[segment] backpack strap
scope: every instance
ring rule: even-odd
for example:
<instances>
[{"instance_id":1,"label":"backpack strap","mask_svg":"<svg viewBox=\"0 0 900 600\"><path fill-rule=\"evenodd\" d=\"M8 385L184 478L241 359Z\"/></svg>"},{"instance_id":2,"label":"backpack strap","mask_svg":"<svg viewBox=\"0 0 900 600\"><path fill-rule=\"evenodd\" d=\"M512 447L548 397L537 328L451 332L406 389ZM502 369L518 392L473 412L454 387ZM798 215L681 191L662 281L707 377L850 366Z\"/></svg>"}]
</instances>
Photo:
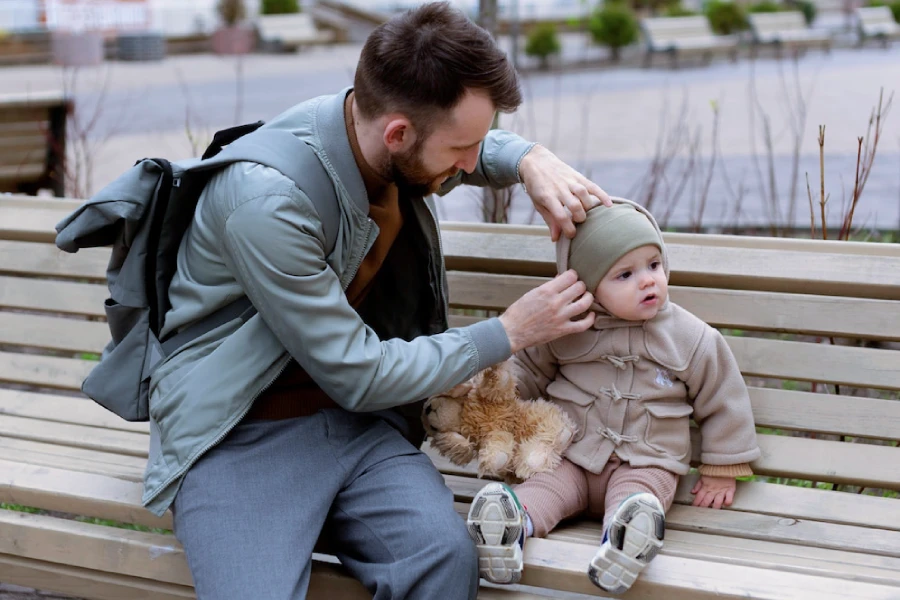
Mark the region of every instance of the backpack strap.
<instances>
[{"instance_id":1,"label":"backpack strap","mask_svg":"<svg viewBox=\"0 0 900 600\"><path fill-rule=\"evenodd\" d=\"M313 148L288 131L264 128L244 135L213 156L187 169L191 172L217 168L236 162L246 161L260 164L274 168L293 181L312 201L319 215L326 241L326 255L331 253L335 246L340 216L336 192L332 181ZM161 342L163 355L167 357L179 347L229 321L239 317L244 323L258 312L246 295L225 306ZM180 184L176 179L172 185Z\"/></svg>"}]
</instances>

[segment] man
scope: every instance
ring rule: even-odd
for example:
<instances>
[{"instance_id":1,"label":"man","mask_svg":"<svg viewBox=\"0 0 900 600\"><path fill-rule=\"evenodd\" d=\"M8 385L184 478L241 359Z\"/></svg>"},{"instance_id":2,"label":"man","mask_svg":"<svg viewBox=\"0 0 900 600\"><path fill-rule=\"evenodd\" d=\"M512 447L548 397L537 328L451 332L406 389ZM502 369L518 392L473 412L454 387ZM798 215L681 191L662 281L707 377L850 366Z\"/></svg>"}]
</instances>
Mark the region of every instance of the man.
<instances>
[{"instance_id":1,"label":"man","mask_svg":"<svg viewBox=\"0 0 900 600\"><path fill-rule=\"evenodd\" d=\"M554 236L575 234L573 220L584 219L585 208L609 199L604 192L545 150L507 132L489 131L495 111L514 111L522 101L515 72L489 36L446 3L432 3L391 19L372 34L362 50L353 88L295 106L265 126L289 130L313 147L334 183L341 220L334 250L327 253L322 223L312 201L282 173L259 165L238 162L215 176L206 187L179 254L163 336L247 294L259 313L240 327L230 323L210 331L168 358L154 373L151 390L151 450L145 477L144 503L158 515L172 507L177 538L183 543L200 600L294 599L306 597L314 545L320 537L376 598L473 599L478 585L475 550L438 471L421 451L420 400L461 382L522 348L588 329L591 297L573 273L565 274L523 296L498 318L447 332L447 292L437 224L427 195L464 183L500 187L523 181Z\"/></svg>"}]
</instances>

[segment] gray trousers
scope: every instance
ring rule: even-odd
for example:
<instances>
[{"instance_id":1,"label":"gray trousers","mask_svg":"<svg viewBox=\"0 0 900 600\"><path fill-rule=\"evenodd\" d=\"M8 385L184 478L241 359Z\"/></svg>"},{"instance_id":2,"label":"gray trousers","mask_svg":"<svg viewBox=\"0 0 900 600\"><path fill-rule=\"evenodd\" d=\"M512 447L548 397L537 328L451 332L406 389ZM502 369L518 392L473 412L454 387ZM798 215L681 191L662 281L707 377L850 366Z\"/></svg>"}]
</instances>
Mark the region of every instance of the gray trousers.
<instances>
[{"instance_id":1,"label":"gray trousers","mask_svg":"<svg viewBox=\"0 0 900 600\"><path fill-rule=\"evenodd\" d=\"M272 421L243 422L189 470L173 505L176 538L183 544L199 600L304 600L309 583L313 548L321 533L343 565L372 592L375 600L400 599L444 600L475 599L478 587L477 554L460 516L454 510L452 494L431 461L382 419L371 415L328 409L309 417Z\"/></svg>"}]
</instances>

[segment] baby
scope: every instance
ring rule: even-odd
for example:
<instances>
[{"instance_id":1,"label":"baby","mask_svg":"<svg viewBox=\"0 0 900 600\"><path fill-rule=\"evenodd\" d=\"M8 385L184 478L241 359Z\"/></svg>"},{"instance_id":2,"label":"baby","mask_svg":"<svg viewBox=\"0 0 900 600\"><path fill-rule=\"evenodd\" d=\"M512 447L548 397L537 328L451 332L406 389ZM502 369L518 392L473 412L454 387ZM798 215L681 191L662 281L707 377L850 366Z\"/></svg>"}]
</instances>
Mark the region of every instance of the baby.
<instances>
[{"instance_id":1,"label":"baby","mask_svg":"<svg viewBox=\"0 0 900 600\"><path fill-rule=\"evenodd\" d=\"M603 516L604 533L600 547L586 571L595 585L612 594L626 592L663 545L666 512L673 503L678 477L689 472L691 456L690 418L699 424L702 441L698 482L693 488L695 506L719 508L731 505L738 477L753 474L748 463L760 457L748 392L735 360L723 337L713 328L668 299L668 266L665 246L655 220L646 210L627 200L615 199L613 206L592 208L571 241L563 236L557 244L557 265L560 272L572 267L594 295L595 324L590 330L519 352L511 359L519 393L524 398L548 398L566 410L579 428L560 466L552 472L538 474L513 488L501 483L489 483L476 495L468 514L469 533L478 547L480 576L493 583L515 583L522 577L524 537L545 537L561 520L581 514Z\"/></svg>"}]
</instances>

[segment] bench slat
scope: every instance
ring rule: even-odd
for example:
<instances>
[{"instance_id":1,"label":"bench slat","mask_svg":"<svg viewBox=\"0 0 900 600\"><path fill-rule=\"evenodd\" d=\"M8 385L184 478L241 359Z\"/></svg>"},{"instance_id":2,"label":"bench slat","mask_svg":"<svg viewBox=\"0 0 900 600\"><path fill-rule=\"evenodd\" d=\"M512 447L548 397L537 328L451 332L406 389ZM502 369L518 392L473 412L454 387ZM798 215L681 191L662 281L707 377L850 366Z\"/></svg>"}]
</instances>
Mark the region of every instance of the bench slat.
<instances>
[{"instance_id":1,"label":"bench slat","mask_svg":"<svg viewBox=\"0 0 900 600\"><path fill-rule=\"evenodd\" d=\"M172 514L167 511L163 517L156 517L141 505L142 484L102 474L82 472L60 467L31 465L0 458L0 497L6 502L53 511L57 511L94 517L98 517L155 528L173 529Z\"/></svg>"},{"instance_id":2,"label":"bench slat","mask_svg":"<svg viewBox=\"0 0 900 600\"><path fill-rule=\"evenodd\" d=\"M9 479L5 482L0 481L0 498L55 511L60 504L80 513L89 515L97 513L99 504L107 517L154 527L171 528L171 518L156 519L139 507L140 485L104 477L72 473L57 469L37 471L33 468L0 460L0 471ZM780 538L788 531L787 539L797 539L799 529L784 519L770 519L761 521L753 515L737 514L733 511L714 511L681 507L688 510L670 510L670 526L698 528L698 518L714 512L715 527L724 531L728 538L717 538L725 542L726 548L710 556L719 560L736 561L727 548L737 544L752 554L754 542L766 548L764 554L757 547L755 558L751 562L772 560L772 554L781 546L768 541L756 542L733 538L734 535L754 535L758 532L778 529ZM857 562L873 571L867 577L884 582L900 577L900 560L840 551L841 563ZM550 538L592 544L599 542L601 531L596 522L587 522L574 526L565 526L551 534ZM695 546L713 537L694 534L694 544L679 548L675 530L670 528L665 554L699 557L703 555ZM828 551L793 546L781 552L786 556L827 560ZM835 544L857 539L858 528L844 528L853 532L849 535L842 535L837 538L821 534L817 523L803 523L806 530L812 529L810 536L830 539ZM827 497L842 494L792 488L797 493ZM762 487L766 484L742 484L737 497L747 495L747 485ZM882 550L890 540L881 536L875 542ZM448 480L448 484L458 493L459 483ZM792 490L781 486L765 485L770 488ZM803 565L791 564L790 568L796 571ZM798 561L782 559L782 563ZM478 488L485 482L477 480ZM857 540L850 545L860 545Z\"/></svg>"},{"instance_id":3,"label":"bench slat","mask_svg":"<svg viewBox=\"0 0 900 600\"><path fill-rule=\"evenodd\" d=\"M0 554L0 570L4 575L4 579L21 586L54 591L83 598L88 593L93 600L151 599L156 600L191 600L196 598L193 588L155 582L145 579L134 578L108 573L103 573L41 561L26 559ZM316 577L315 570L312 575L312 583Z\"/></svg>"},{"instance_id":4,"label":"bench slat","mask_svg":"<svg viewBox=\"0 0 900 600\"><path fill-rule=\"evenodd\" d=\"M662 553L644 570L629 594L637 598L659 597L668 600L691 600L710 597L719 598L807 598L843 600L849 597L866 598L870 600L895 598L896 587L823 577L716 562L712 567L708 561L672 556ZM530 539L525 549L525 568L521 584L553 588L576 593L599 594L584 574L584 569L596 552L596 546L573 544L550 539Z\"/></svg>"},{"instance_id":5,"label":"bench slat","mask_svg":"<svg viewBox=\"0 0 900 600\"><path fill-rule=\"evenodd\" d=\"M87 248L73 254L65 252L50 244L0 240L0 273L33 276L42 276L73 280L86 280L105 283L106 279L105 273L109 258L109 250L105 248Z\"/></svg>"},{"instance_id":6,"label":"bench slat","mask_svg":"<svg viewBox=\"0 0 900 600\"><path fill-rule=\"evenodd\" d=\"M896 490L900 489L900 448L860 443L842 442L776 435L760 434L756 437L762 453L761 458L751 464L756 475L782 477ZM423 448L440 471L449 474L471 476L475 474L474 464L459 466L452 463L426 444ZM694 464L699 464L699 435L692 436Z\"/></svg>"},{"instance_id":7,"label":"bench slat","mask_svg":"<svg viewBox=\"0 0 900 600\"><path fill-rule=\"evenodd\" d=\"M900 448L870 444L830 441L796 437L760 434L758 440L763 456L753 463L754 471L760 475L784 477L900 490ZM104 450L137 457L147 457L148 444L143 434L108 430L85 426L5 416L3 421L10 420L14 425L0 426L9 428L10 435L37 442L51 440L64 446L92 450ZM467 475L473 472L472 466L461 467L454 465L427 446L426 451L442 472ZM695 439L695 456L698 450Z\"/></svg>"},{"instance_id":8,"label":"bench slat","mask_svg":"<svg viewBox=\"0 0 900 600\"><path fill-rule=\"evenodd\" d=\"M0 520L6 534L0 542L0 551L8 555L64 564L102 572L110 572L189 586L190 579L182 549L173 536L120 530L39 515L16 514L6 515L0 513ZM647 569L634 587L635 592L661 594L674 600L712 598L743 598L748 594L773 598L775 593L792 595L810 593L821 599L856 597L875 599L889 598L895 588L863 582L844 581L835 591L834 579L720 563L712 570L707 562L662 554ZM529 540L525 553L526 565L523 583L594 595L598 593L583 572L596 549L590 545L570 544L548 539Z\"/></svg>"},{"instance_id":9,"label":"bench slat","mask_svg":"<svg viewBox=\"0 0 900 600\"><path fill-rule=\"evenodd\" d=\"M900 390L900 351L809 343L746 337L725 336L743 374L761 377L815 382L892 390ZM461 327L480 321L481 317L450 315L451 327Z\"/></svg>"},{"instance_id":10,"label":"bench slat","mask_svg":"<svg viewBox=\"0 0 900 600\"><path fill-rule=\"evenodd\" d=\"M725 336L744 375L829 383L900 391L900 355L897 351L834 345L743 337ZM0 343L76 353L100 353L109 340L109 331L106 323L75 320L0 311ZM466 322L453 318L453 326ZM54 382L48 379L48 386Z\"/></svg>"},{"instance_id":11,"label":"bench slat","mask_svg":"<svg viewBox=\"0 0 900 600\"><path fill-rule=\"evenodd\" d=\"M756 338L724 336L745 375L817 382L892 390L900 390L900 351L853 347Z\"/></svg>"},{"instance_id":12,"label":"bench slat","mask_svg":"<svg viewBox=\"0 0 900 600\"><path fill-rule=\"evenodd\" d=\"M55 239L55 227L59 219L59 211L50 207L46 208L23 206L6 206L0 208L4 217L0 223L0 239L11 240L36 241L53 243ZM38 152L32 159L22 164L26 166L31 163L38 165L41 174L44 169L44 156ZM45 233L39 236L33 235L36 231ZM20 163L9 163L15 165Z\"/></svg>"},{"instance_id":13,"label":"bench slat","mask_svg":"<svg viewBox=\"0 0 900 600\"><path fill-rule=\"evenodd\" d=\"M100 353L110 339L110 330L105 322L78 320L0 311L0 343L10 345L79 353Z\"/></svg>"},{"instance_id":14,"label":"bench slat","mask_svg":"<svg viewBox=\"0 0 900 600\"><path fill-rule=\"evenodd\" d=\"M128 422L85 397L62 396L4 389L0 389L0 424L3 414L51 422L56 422L146 434L150 432L147 422Z\"/></svg>"},{"instance_id":15,"label":"bench slat","mask_svg":"<svg viewBox=\"0 0 900 600\"><path fill-rule=\"evenodd\" d=\"M780 237L746 236L724 234L663 232L663 238L666 244L690 246L702 248L744 248L786 252L803 252L817 254L838 252L842 254L869 256L900 257L900 244L875 244L867 242L842 241ZM477 233L483 236L510 235L518 236L521 244L524 236L542 238L542 243L553 244L549 240L549 229L544 225L527 225L453 221L443 221L440 226L442 232L456 232ZM40 198L40 202L52 202L60 199ZM527 246L533 243L529 240Z\"/></svg>"},{"instance_id":16,"label":"bench slat","mask_svg":"<svg viewBox=\"0 0 900 600\"><path fill-rule=\"evenodd\" d=\"M671 529L667 529L664 550L667 555L708 560L714 562L725 557L733 564L793 572L844 578L896 586L900 585L900 560L893 558L852 552L811 547L803 547L768 541L756 540Z\"/></svg>"},{"instance_id":17,"label":"bench slat","mask_svg":"<svg viewBox=\"0 0 900 600\"><path fill-rule=\"evenodd\" d=\"M900 507L900 500L893 498L874 496L753 481L739 481L731 510L794 519L800 519L847 525L877 528L900 532L900 521L895 517ZM473 476L444 475L447 484L453 491L456 499L461 502L470 502L487 481ZM690 492L697 479L698 475L688 475L680 478L675 499L676 503L690 505L694 497Z\"/></svg>"},{"instance_id":18,"label":"bench slat","mask_svg":"<svg viewBox=\"0 0 900 600\"><path fill-rule=\"evenodd\" d=\"M667 525L673 528L753 539L767 540L804 546L844 550L900 558L900 532L827 523L782 518L745 512L713 510L678 504L673 506L667 518Z\"/></svg>"},{"instance_id":19,"label":"bench slat","mask_svg":"<svg viewBox=\"0 0 900 600\"><path fill-rule=\"evenodd\" d=\"M148 450L148 438L145 434L47 421L4 415L0 420L0 437L28 440L50 444L58 444L79 448L146 458Z\"/></svg>"},{"instance_id":20,"label":"bench slat","mask_svg":"<svg viewBox=\"0 0 900 600\"><path fill-rule=\"evenodd\" d=\"M672 285L705 287L890 299L896 299L896 290L900 283L900 271L896 255L883 256L876 249L872 255L839 253L835 246L844 242L834 242L830 252L819 250L813 262L808 252L776 250L760 247L717 247L714 252L708 247L676 243L667 244L670 256ZM523 244L520 236L500 232L487 236L480 232L441 230L448 269L549 277L555 275L555 251L549 239L536 237L533 243Z\"/></svg>"},{"instance_id":21,"label":"bench slat","mask_svg":"<svg viewBox=\"0 0 900 600\"><path fill-rule=\"evenodd\" d=\"M837 396L813 393L750 387L750 395L757 426L823 433L891 439L900 428L900 402L858 397ZM41 420L144 433L148 432L147 424L127 422L91 401L81 397L67 397L0 389L0 415L4 414Z\"/></svg>"},{"instance_id":22,"label":"bench slat","mask_svg":"<svg viewBox=\"0 0 900 600\"><path fill-rule=\"evenodd\" d=\"M744 375L828 383L893 390L900 390L900 372L897 351L753 338L725 336ZM0 313L0 323L8 327L0 327L0 343L23 345L62 351L99 353L109 340L108 327L102 322L73 321L33 315ZM0 365L0 380L79 390L81 381L95 362L82 360L76 365L69 365L64 358L4 353L11 360L16 360L18 367ZM466 324L465 320L451 318L452 325ZM83 373L76 382L77 373Z\"/></svg>"},{"instance_id":23,"label":"bench slat","mask_svg":"<svg viewBox=\"0 0 900 600\"><path fill-rule=\"evenodd\" d=\"M0 112L0 123L37 122L47 121L49 116L48 111L46 106L32 106L24 103L18 106L12 105L8 105L4 103Z\"/></svg>"},{"instance_id":24,"label":"bench slat","mask_svg":"<svg viewBox=\"0 0 900 600\"><path fill-rule=\"evenodd\" d=\"M50 444L28 440L0 437L0 455L3 459L24 464L58 468L81 472L106 475L133 482L142 482L147 457L137 457L116 453L103 452L62 445L54 443Z\"/></svg>"},{"instance_id":25,"label":"bench slat","mask_svg":"<svg viewBox=\"0 0 900 600\"><path fill-rule=\"evenodd\" d=\"M45 168L43 163L35 163L29 162L21 163L17 161L15 164L6 166L0 165L0 181L18 180L27 179L34 179L40 177L44 172Z\"/></svg>"},{"instance_id":26,"label":"bench slat","mask_svg":"<svg viewBox=\"0 0 900 600\"><path fill-rule=\"evenodd\" d=\"M900 402L893 400L883 400L872 398L833 395L766 388L749 387L755 422L759 426L819 433L844 435L885 439L895 439L900 428Z\"/></svg>"},{"instance_id":27,"label":"bench slat","mask_svg":"<svg viewBox=\"0 0 900 600\"><path fill-rule=\"evenodd\" d=\"M819 433L890 439L900 430L900 403L893 401L764 388L750 387L749 391L757 425L767 427ZM89 400L86 405L77 403L85 399L13 391L0 389L0 413L47 420L147 433L147 423L131 423L122 419Z\"/></svg>"},{"instance_id":28,"label":"bench slat","mask_svg":"<svg viewBox=\"0 0 900 600\"><path fill-rule=\"evenodd\" d=\"M730 328L813 334L883 340L896 339L900 326L900 305L897 301L763 292L670 286L671 300L714 326ZM548 278L451 271L448 275L451 306L455 308L470 308L502 311L525 293L549 280Z\"/></svg>"},{"instance_id":29,"label":"bench slat","mask_svg":"<svg viewBox=\"0 0 900 600\"><path fill-rule=\"evenodd\" d=\"M97 363L93 361L47 356L30 355L5 352L0 351L0 382L7 382L11 383L76 391L80 391L82 382L91 370Z\"/></svg>"},{"instance_id":30,"label":"bench slat","mask_svg":"<svg viewBox=\"0 0 900 600\"><path fill-rule=\"evenodd\" d=\"M895 490L900 490L900 448L867 444L831 441L773 435L757 435L763 456L752 464L755 473L762 475L821 481Z\"/></svg>"},{"instance_id":31,"label":"bench slat","mask_svg":"<svg viewBox=\"0 0 900 600\"><path fill-rule=\"evenodd\" d=\"M766 388L749 387L755 420L758 426L810 432L890 439L900 430L900 402L860 397L852 397ZM146 423L132 423L122 419L84 397L70 397L0 389L0 415L5 414L35 419L145 433L149 431Z\"/></svg>"},{"instance_id":32,"label":"bench slat","mask_svg":"<svg viewBox=\"0 0 900 600\"><path fill-rule=\"evenodd\" d=\"M105 318L104 303L109 294L106 285L4 276L0 275L0 307L34 311L42 311L84 316Z\"/></svg>"}]
</instances>

